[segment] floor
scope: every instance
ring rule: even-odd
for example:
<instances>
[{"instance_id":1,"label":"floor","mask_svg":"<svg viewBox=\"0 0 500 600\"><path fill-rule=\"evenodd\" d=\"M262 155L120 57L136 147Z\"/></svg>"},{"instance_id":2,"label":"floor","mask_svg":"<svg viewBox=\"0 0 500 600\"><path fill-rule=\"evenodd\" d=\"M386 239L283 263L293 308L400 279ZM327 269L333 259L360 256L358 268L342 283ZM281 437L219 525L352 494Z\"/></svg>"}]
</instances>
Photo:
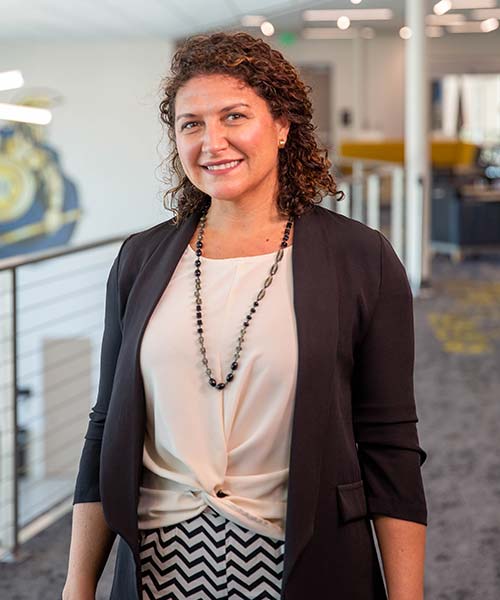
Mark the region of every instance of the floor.
<instances>
[{"instance_id":1,"label":"floor","mask_svg":"<svg viewBox=\"0 0 500 600\"><path fill-rule=\"evenodd\" d=\"M428 537L426 576L426 600L499 600L500 593L500 257L476 260L470 258L460 264L454 264L443 257L436 257L433 263L432 287L425 290L415 303L416 351L416 388L422 445L428 452L429 458L423 469L430 514ZM59 598L65 576L70 532L70 517L66 516L24 546L25 560L18 564L0 564L0 598L7 600L54 600ZM112 557L102 578L96 600L107 599L110 590Z\"/></svg>"}]
</instances>

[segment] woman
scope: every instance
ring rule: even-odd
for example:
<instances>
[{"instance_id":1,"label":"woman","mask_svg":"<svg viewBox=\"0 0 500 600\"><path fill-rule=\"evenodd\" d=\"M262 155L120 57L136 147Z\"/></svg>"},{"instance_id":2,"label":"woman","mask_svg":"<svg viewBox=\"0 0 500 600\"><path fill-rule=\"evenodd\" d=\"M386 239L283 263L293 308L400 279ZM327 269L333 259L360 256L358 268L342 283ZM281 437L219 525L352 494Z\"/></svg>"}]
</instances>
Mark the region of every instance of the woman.
<instances>
[{"instance_id":1,"label":"woman","mask_svg":"<svg viewBox=\"0 0 500 600\"><path fill-rule=\"evenodd\" d=\"M387 598L369 524L374 520L390 600L422 599L426 509L420 471L425 454L418 445L413 388L413 337L412 296L403 267L383 234L316 205L321 196L337 194L326 157L315 141L310 101L295 69L276 50L246 34L218 34L190 38L174 56L171 75L165 83L161 114L173 143L170 165L179 182L170 194L177 199L176 218L129 237L122 246L109 275L98 399L91 414L76 487L72 539L64 600L94 598L95 588L116 533L120 538L111 599L164 598L259 598L368 600Z\"/></svg>"}]
</instances>

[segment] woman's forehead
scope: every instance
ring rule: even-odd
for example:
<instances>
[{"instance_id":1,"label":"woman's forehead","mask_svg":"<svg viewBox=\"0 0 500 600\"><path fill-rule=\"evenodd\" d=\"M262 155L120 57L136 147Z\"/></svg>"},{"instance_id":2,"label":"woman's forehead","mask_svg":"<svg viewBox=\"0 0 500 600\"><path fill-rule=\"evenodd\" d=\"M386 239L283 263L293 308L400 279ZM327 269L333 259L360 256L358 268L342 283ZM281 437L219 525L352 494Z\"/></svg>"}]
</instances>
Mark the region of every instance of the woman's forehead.
<instances>
[{"instance_id":1,"label":"woman's forehead","mask_svg":"<svg viewBox=\"0 0 500 600\"><path fill-rule=\"evenodd\" d=\"M258 96L254 90L245 83L233 77L222 75L200 75L189 80L178 90L175 103L177 112L187 105L208 108L208 107L221 109L226 106L242 103L249 105L259 104L264 101Z\"/></svg>"}]
</instances>

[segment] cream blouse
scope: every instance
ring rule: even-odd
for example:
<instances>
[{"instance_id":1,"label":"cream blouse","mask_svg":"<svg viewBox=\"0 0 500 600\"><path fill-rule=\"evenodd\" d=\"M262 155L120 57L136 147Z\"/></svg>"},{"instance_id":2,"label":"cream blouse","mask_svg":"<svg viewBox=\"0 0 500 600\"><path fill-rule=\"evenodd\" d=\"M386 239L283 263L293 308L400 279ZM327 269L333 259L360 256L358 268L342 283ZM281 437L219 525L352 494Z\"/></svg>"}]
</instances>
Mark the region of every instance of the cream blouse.
<instances>
[{"instance_id":1,"label":"cream blouse","mask_svg":"<svg viewBox=\"0 0 500 600\"><path fill-rule=\"evenodd\" d=\"M140 363L145 389L147 420L143 457L143 476L138 507L139 529L148 529L171 525L198 515L209 505L225 517L249 529L276 539L284 539L289 458L298 351L293 299L292 246L287 247L276 274L248 327L235 378L222 392L209 386L201 358L196 329L194 287L194 250L188 245L146 327L140 350ZM242 324L274 261L275 252L264 255L221 259L201 258L204 339L209 365L216 380L223 381L229 370Z\"/></svg>"}]
</instances>

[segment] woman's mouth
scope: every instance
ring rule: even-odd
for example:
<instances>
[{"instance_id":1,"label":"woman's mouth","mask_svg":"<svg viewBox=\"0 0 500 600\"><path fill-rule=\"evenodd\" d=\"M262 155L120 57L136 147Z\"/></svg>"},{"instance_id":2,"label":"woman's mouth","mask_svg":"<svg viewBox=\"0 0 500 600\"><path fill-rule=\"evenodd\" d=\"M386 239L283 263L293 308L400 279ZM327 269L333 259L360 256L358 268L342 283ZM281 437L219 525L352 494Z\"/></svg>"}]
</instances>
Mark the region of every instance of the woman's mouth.
<instances>
[{"instance_id":1,"label":"woman's mouth","mask_svg":"<svg viewBox=\"0 0 500 600\"><path fill-rule=\"evenodd\" d=\"M235 169L242 161L242 159L230 161L223 163L211 165L203 165L203 169L210 173L215 174L223 174L231 171Z\"/></svg>"}]
</instances>

